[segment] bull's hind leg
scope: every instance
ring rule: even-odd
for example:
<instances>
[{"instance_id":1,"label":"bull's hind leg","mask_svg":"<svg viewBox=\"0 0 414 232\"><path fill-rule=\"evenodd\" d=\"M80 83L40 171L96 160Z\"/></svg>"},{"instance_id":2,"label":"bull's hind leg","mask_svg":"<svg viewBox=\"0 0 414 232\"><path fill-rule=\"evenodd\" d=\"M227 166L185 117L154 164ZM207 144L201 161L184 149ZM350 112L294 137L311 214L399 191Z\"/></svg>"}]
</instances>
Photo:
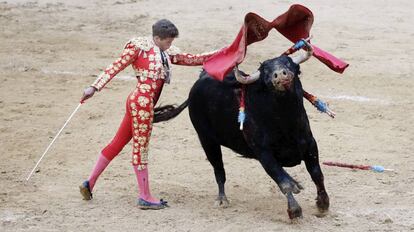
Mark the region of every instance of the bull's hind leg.
<instances>
[{"instance_id":1,"label":"bull's hind leg","mask_svg":"<svg viewBox=\"0 0 414 232\"><path fill-rule=\"evenodd\" d=\"M319 164L319 160L318 155L319 157L316 141L313 139L310 145L310 153L309 155L305 157L305 163L307 170L316 186L317 190L317 193L316 204L318 208L321 212L328 210L329 206L329 197L325 189L324 182L324 177Z\"/></svg>"},{"instance_id":2,"label":"bull's hind leg","mask_svg":"<svg viewBox=\"0 0 414 232\"><path fill-rule=\"evenodd\" d=\"M204 138L200 137L200 141L208 159L214 169L215 178L218 185L218 195L214 204L217 207L221 207L225 208L229 206L229 203L225 194L225 184L226 180L225 171L222 158L222 153L220 144L214 142L214 139L208 138Z\"/></svg>"}]
</instances>

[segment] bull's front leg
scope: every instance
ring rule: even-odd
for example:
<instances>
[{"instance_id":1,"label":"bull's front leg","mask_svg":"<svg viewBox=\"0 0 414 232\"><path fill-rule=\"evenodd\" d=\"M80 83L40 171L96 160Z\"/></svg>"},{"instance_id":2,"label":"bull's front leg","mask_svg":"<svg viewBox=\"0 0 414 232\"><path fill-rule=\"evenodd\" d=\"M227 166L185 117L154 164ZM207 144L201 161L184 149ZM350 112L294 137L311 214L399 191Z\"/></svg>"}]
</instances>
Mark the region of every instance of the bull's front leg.
<instances>
[{"instance_id":1,"label":"bull's front leg","mask_svg":"<svg viewBox=\"0 0 414 232\"><path fill-rule=\"evenodd\" d=\"M301 187L283 168L276 160L273 155L270 151L260 152L259 160L268 175L276 182L283 194L287 197L288 207L287 211L290 219L299 218L297 217L302 217L302 210L300 206L294 197L292 193L299 193L301 188Z\"/></svg>"},{"instance_id":2,"label":"bull's front leg","mask_svg":"<svg viewBox=\"0 0 414 232\"><path fill-rule=\"evenodd\" d=\"M329 207L329 197L325 189L324 181L324 177L320 167L319 161L319 157L317 145L315 140L312 137L312 141L310 143L310 150L309 154L305 157L305 163L307 170L316 186L317 190L317 193L316 204L318 208L321 212L325 212Z\"/></svg>"}]
</instances>

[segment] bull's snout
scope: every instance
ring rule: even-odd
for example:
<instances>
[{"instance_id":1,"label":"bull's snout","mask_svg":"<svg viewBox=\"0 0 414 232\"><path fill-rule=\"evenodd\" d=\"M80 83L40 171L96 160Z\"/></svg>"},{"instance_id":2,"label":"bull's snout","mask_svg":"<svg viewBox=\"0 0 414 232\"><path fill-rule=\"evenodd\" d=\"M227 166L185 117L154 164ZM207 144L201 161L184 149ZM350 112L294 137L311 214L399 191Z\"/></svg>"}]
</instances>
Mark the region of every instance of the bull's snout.
<instances>
[{"instance_id":1,"label":"bull's snout","mask_svg":"<svg viewBox=\"0 0 414 232\"><path fill-rule=\"evenodd\" d=\"M293 77L294 77L293 73L285 69L278 69L273 73L272 82L277 91L285 91L291 89L293 84Z\"/></svg>"}]
</instances>

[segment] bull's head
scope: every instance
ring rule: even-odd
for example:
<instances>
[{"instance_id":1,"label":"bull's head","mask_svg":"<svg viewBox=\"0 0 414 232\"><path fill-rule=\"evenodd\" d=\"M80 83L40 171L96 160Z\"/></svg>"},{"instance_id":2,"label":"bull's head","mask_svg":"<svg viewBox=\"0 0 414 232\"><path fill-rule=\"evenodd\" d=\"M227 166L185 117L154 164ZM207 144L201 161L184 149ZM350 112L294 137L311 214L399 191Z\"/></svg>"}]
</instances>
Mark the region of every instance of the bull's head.
<instances>
[{"instance_id":1,"label":"bull's head","mask_svg":"<svg viewBox=\"0 0 414 232\"><path fill-rule=\"evenodd\" d=\"M237 81L243 84L250 84L258 80L262 76L264 82L267 86L271 87L277 91L284 91L292 89L294 77L299 74L299 65L309 59L313 52L312 46L306 42L307 53L291 58L284 56L279 57L265 61L261 66L259 70L250 75L244 76L240 73L236 65L234 72Z\"/></svg>"}]
</instances>

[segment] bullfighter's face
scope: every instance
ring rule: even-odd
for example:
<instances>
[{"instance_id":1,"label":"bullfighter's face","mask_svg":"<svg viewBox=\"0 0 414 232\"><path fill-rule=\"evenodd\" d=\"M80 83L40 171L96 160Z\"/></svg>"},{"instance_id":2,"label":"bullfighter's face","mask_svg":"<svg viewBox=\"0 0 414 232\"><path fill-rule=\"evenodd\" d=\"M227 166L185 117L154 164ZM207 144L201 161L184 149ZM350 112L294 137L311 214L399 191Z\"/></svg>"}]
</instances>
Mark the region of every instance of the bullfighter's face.
<instances>
[{"instance_id":1,"label":"bullfighter's face","mask_svg":"<svg viewBox=\"0 0 414 232\"><path fill-rule=\"evenodd\" d=\"M154 36L154 41L157 46L162 50L160 51L164 51L170 48L175 38L169 38L171 37L165 38L161 38L158 36Z\"/></svg>"},{"instance_id":2,"label":"bullfighter's face","mask_svg":"<svg viewBox=\"0 0 414 232\"><path fill-rule=\"evenodd\" d=\"M263 63L261 69L264 75L262 76L263 80L267 87L277 92L281 92L290 91L293 89L294 79L298 76L299 72L299 65L292 62L291 58L285 56L281 56L274 59L268 60Z\"/></svg>"}]
</instances>

